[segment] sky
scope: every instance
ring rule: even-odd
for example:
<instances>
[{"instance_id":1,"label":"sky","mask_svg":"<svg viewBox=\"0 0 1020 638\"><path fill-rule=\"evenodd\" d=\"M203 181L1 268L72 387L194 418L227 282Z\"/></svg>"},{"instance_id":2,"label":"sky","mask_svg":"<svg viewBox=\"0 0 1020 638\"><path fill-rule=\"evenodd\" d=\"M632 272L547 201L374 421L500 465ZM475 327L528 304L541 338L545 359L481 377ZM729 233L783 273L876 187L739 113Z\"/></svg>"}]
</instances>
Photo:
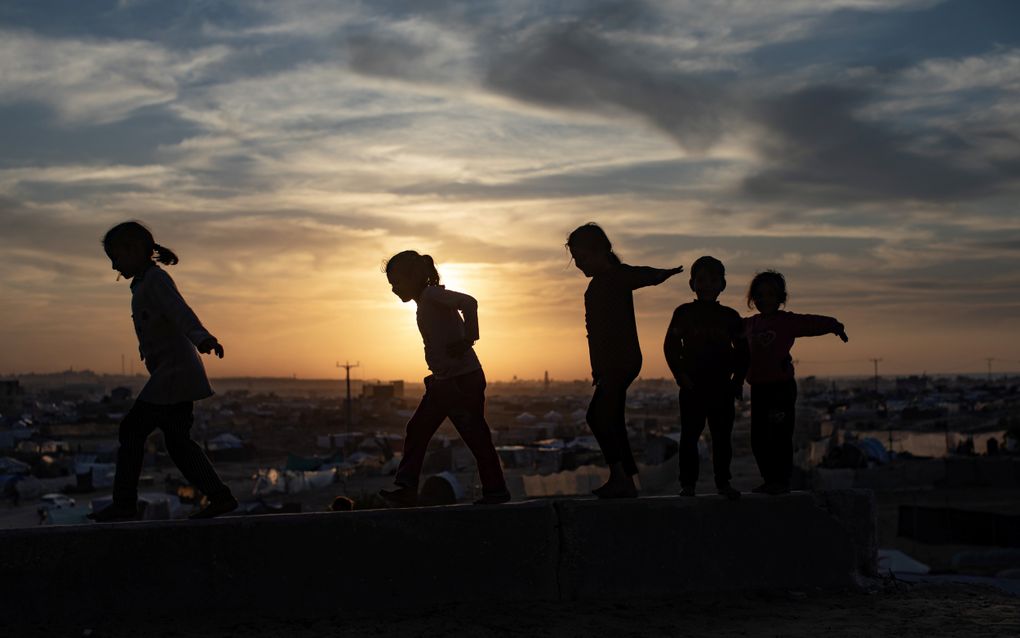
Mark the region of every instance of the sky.
<instances>
[{"instance_id":1,"label":"sky","mask_svg":"<svg viewBox=\"0 0 1020 638\"><path fill-rule=\"evenodd\" d=\"M832 336L800 340L794 351L800 375L869 374L875 357L888 374L963 372L1020 368L1020 214L1020 4L1010 0L846 0L614 2L464 1L369 2L31 1L0 4L0 374L81 369L120 373L122 355L139 372L127 281L117 281L99 242L107 228L126 219L141 219L181 260L168 270L207 328L225 345L226 358L205 361L210 375L336 377L336 361L360 361L357 377L417 379L427 374L412 307L393 296L380 269L383 259L409 248L433 255L446 285L478 298L481 338L476 347L490 379L530 378L579 379L589 375L583 316L584 279L562 246L571 228L593 220L604 227L625 263L673 268L710 253L726 263L728 286L720 300L747 315L746 287L755 272L773 267L787 275L790 311L833 315L845 323L850 343ZM661 343L674 307L693 298L685 274L634 294L646 377L667 376Z\"/></svg>"}]
</instances>

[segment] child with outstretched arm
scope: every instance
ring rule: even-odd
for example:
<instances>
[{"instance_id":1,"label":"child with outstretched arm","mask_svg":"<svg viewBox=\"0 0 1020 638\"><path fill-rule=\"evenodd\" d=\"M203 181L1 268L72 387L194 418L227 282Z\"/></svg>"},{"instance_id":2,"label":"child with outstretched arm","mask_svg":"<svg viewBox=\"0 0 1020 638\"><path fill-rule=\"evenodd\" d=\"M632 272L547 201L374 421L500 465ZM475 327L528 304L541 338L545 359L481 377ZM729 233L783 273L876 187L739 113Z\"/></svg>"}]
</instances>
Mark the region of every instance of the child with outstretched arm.
<instances>
[{"instance_id":1,"label":"child with outstretched arm","mask_svg":"<svg viewBox=\"0 0 1020 638\"><path fill-rule=\"evenodd\" d=\"M608 482L592 491L599 498L632 498L639 495L633 477L639 472L627 437L625 414L626 394L631 383L637 378L642 362L634 310L633 291L643 287L658 285L682 271L682 267L664 269L624 264L614 252L608 236L598 224L590 223L577 228L568 235L567 247L576 266L590 281L584 295L585 320L593 380L595 389L585 418L598 442L610 471Z\"/></svg>"},{"instance_id":2,"label":"child with outstretched arm","mask_svg":"<svg viewBox=\"0 0 1020 638\"><path fill-rule=\"evenodd\" d=\"M744 333L751 351L747 379L751 387L751 428L752 450L764 482L751 492L776 495L789 492L792 470L793 436L797 390L791 353L796 338L834 334L848 342L843 324L833 317L792 313L780 309L787 301L786 281L781 273L769 270L757 274L752 281L747 295L748 307L757 309L758 313L744 320Z\"/></svg>"}]
</instances>

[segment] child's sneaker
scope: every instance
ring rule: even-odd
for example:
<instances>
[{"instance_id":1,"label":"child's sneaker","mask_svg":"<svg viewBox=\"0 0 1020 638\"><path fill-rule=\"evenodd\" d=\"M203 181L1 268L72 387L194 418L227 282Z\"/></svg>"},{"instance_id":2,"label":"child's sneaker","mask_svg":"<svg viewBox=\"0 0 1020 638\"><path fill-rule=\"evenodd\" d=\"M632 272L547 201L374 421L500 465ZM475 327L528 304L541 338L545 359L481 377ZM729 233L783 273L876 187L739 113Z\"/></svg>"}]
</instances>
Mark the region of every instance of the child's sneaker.
<instances>
[{"instance_id":1,"label":"child's sneaker","mask_svg":"<svg viewBox=\"0 0 1020 638\"><path fill-rule=\"evenodd\" d=\"M695 486L682 486L682 487L679 493L680 496L688 497L692 497L696 496Z\"/></svg>"},{"instance_id":2,"label":"child's sneaker","mask_svg":"<svg viewBox=\"0 0 1020 638\"><path fill-rule=\"evenodd\" d=\"M389 503L392 507L413 507L417 505L418 497L417 488L413 487L399 486L398 488L389 490L383 489L379 491L380 496Z\"/></svg>"},{"instance_id":3,"label":"child's sneaker","mask_svg":"<svg viewBox=\"0 0 1020 638\"><path fill-rule=\"evenodd\" d=\"M211 500L201 509L197 512L190 515L188 519L209 519L235 510L239 505L237 500L231 494L230 496L215 500Z\"/></svg>"},{"instance_id":4,"label":"child's sneaker","mask_svg":"<svg viewBox=\"0 0 1020 638\"><path fill-rule=\"evenodd\" d=\"M764 483L750 490L752 493L759 494L766 494L771 487L769 483Z\"/></svg>"},{"instance_id":5,"label":"child's sneaker","mask_svg":"<svg viewBox=\"0 0 1020 638\"><path fill-rule=\"evenodd\" d=\"M741 493L730 485L728 484L721 486L717 487L717 491L719 495L727 499L732 501L739 500L741 496Z\"/></svg>"},{"instance_id":6,"label":"child's sneaker","mask_svg":"<svg viewBox=\"0 0 1020 638\"><path fill-rule=\"evenodd\" d=\"M511 500L511 495L508 490L505 489L497 492L483 493L482 497L474 501L473 504L478 505L494 505L506 503Z\"/></svg>"},{"instance_id":7,"label":"child's sneaker","mask_svg":"<svg viewBox=\"0 0 1020 638\"><path fill-rule=\"evenodd\" d=\"M126 506L114 503L101 510L88 514L87 518L99 523L132 521L138 519L138 512L137 507L130 508Z\"/></svg>"}]
</instances>

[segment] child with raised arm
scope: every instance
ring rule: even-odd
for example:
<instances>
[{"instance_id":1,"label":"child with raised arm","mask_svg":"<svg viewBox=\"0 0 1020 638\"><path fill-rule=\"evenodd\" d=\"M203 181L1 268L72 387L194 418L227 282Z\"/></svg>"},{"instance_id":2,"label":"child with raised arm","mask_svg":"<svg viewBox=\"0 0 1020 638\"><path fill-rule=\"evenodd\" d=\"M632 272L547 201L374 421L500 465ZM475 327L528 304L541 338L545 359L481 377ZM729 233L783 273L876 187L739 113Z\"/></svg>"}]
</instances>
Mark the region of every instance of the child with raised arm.
<instances>
[{"instance_id":1,"label":"child with raised arm","mask_svg":"<svg viewBox=\"0 0 1020 638\"><path fill-rule=\"evenodd\" d=\"M566 245L578 269L591 280L584 294L586 327L593 381L595 388L586 416L587 422L598 442L610 471L609 481L592 492L600 498L632 498L638 496L633 477L638 471L627 436L625 416L626 393L629 386L638 376L642 363L634 310L633 291L641 287L658 285L684 268L663 269L623 264L613 251L611 243L603 229L596 224L590 223L579 227L570 233Z\"/></svg>"},{"instance_id":2,"label":"child with raised arm","mask_svg":"<svg viewBox=\"0 0 1020 638\"><path fill-rule=\"evenodd\" d=\"M412 251L402 251L386 262L385 271L393 292L403 302L415 301L417 305L417 324L423 339L426 362L432 374L425 378L425 394L407 424L403 455L395 476L396 489L380 491L381 496L396 506L409 507L417 503L419 478L429 442L445 419L449 418L475 457L483 491L482 497L474 502L479 505L506 503L511 498L484 414L486 379L472 345L480 338L476 300L468 295L448 290L442 285L432 257Z\"/></svg>"},{"instance_id":3,"label":"child with raised arm","mask_svg":"<svg viewBox=\"0 0 1020 638\"><path fill-rule=\"evenodd\" d=\"M176 254L156 243L150 231L138 222L130 221L116 225L107 232L102 243L115 271L130 280L132 317L141 355L150 376L119 428L119 442L112 505L89 516L99 522L130 520L137 518L137 488L147 437L157 428L163 431L167 452L186 479L206 496L207 504L190 518L209 518L235 510L238 504L230 490L221 480L200 447L190 437L194 401L210 397L213 393L198 353L214 353L222 359L224 350L215 337L208 332L182 297L172 279L154 260L167 265L179 263Z\"/></svg>"},{"instance_id":4,"label":"child with raised arm","mask_svg":"<svg viewBox=\"0 0 1020 638\"><path fill-rule=\"evenodd\" d=\"M712 454L715 483L718 493L728 499L737 500L741 494L730 485L731 439L734 420L734 400L741 398L744 378L747 370L748 349L743 334L742 319L736 310L719 304L717 299L726 286L724 264L713 256L702 256L690 268L690 287L696 294L696 300L676 307L663 344L665 357L679 387L679 401L681 428L678 459L681 496L694 496L699 473L698 442L707 421L712 439Z\"/></svg>"},{"instance_id":5,"label":"child with raised arm","mask_svg":"<svg viewBox=\"0 0 1020 638\"><path fill-rule=\"evenodd\" d=\"M787 302L786 280L780 272L769 270L757 274L751 282L747 296L748 307L757 309L759 313L744 319L744 331L750 350L750 363L746 379L751 387L751 428L752 450L764 482L751 492L776 495L789 492L792 471L793 437L797 391L791 352L796 338L834 334L845 342L849 341L842 324L833 317L792 313L779 309Z\"/></svg>"}]
</instances>

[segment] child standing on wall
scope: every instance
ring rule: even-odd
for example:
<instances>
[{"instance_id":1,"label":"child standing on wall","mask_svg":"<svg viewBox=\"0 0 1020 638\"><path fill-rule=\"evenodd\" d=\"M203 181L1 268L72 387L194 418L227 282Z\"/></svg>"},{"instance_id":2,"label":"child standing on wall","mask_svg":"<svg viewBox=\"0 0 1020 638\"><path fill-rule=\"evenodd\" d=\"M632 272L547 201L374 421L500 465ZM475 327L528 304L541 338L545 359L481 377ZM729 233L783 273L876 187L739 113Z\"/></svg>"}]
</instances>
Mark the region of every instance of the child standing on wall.
<instances>
[{"instance_id":1,"label":"child standing on wall","mask_svg":"<svg viewBox=\"0 0 1020 638\"><path fill-rule=\"evenodd\" d=\"M119 428L119 442L112 505L88 516L99 522L130 520L137 518L137 486L141 470L146 439L158 427L163 433L168 454L185 478L206 496L207 504L190 518L209 518L235 510L238 504L230 490L221 480L203 451L190 437L194 401L210 397L213 393L198 353L214 353L221 359L225 352L215 337L208 332L182 297L172 279L154 260L166 265L178 264L178 258L172 251L156 243L150 231L139 222L129 221L114 226L103 238L103 247L115 271L130 280L132 317L141 355L150 376Z\"/></svg>"},{"instance_id":2,"label":"child standing on wall","mask_svg":"<svg viewBox=\"0 0 1020 638\"><path fill-rule=\"evenodd\" d=\"M719 304L717 299L726 286L724 264L713 256L702 256L690 268L690 286L697 296L695 301L681 305L674 312L664 343L665 358L679 387L679 401L681 428L678 459L681 496L694 496L699 473L698 442L707 422L711 434L713 467L716 488L719 494L730 500L737 500L741 494L730 485L731 439L734 420L734 400L742 397L743 382L748 363L747 341L743 337L742 319L736 310Z\"/></svg>"},{"instance_id":3,"label":"child standing on wall","mask_svg":"<svg viewBox=\"0 0 1020 638\"><path fill-rule=\"evenodd\" d=\"M385 271L393 292L403 302L415 301L417 305L417 323L424 342L426 362L432 374L425 378L425 394L407 424L403 455L395 476L396 489L380 491L381 496L396 506L407 507L417 504L419 478L429 442L445 419L449 418L475 457L483 491L482 497L474 502L479 505L506 503L511 498L484 414L486 379L472 345L479 339L477 301L469 295L448 290L442 285L432 257L412 251L402 251L386 262Z\"/></svg>"},{"instance_id":4,"label":"child standing on wall","mask_svg":"<svg viewBox=\"0 0 1020 638\"><path fill-rule=\"evenodd\" d=\"M585 318L594 389L586 417L587 422L598 442L610 471L609 481L592 492L600 498L632 498L638 495L633 477L638 471L627 435L625 415L626 393L631 383L637 378L642 362L634 310L633 291L638 288L660 284L681 271L682 267L663 269L623 264L613 251L611 243L602 228L592 222L574 229L568 237L567 247L578 269L591 280L584 294Z\"/></svg>"},{"instance_id":5,"label":"child standing on wall","mask_svg":"<svg viewBox=\"0 0 1020 638\"><path fill-rule=\"evenodd\" d=\"M744 331L750 350L750 362L747 379L751 387L751 428L752 450L764 482L751 492L775 495L789 492L792 471L793 443L797 389L790 352L796 338L834 334L845 342L849 341L842 324L833 317L792 313L779 309L787 302L786 280L780 272L769 270L757 274L752 281L747 295L748 307L757 309L759 313L744 319Z\"/></svg>"}]
</instances>

